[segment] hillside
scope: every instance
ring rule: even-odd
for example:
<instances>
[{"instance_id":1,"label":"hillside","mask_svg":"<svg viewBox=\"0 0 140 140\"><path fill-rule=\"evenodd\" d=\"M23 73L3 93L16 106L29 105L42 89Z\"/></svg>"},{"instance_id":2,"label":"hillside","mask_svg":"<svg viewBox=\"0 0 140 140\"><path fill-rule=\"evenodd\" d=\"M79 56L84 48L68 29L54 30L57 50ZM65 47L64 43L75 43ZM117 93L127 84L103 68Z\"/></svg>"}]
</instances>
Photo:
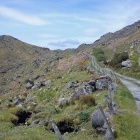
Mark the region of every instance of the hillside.
<instances>
[{"instance_id":1,"label":"hillside","mask_svg":"<svg viewBox=\"0 0 140 140\"><path fill-rule=\"evenodd\" d=\"M107 61L114 61L113 59L114 55L118 54L119 53L127 52L128 54L128 58L132 64L132 67L127 69L121 68L117 68L117 69L113 66L111 66L111 68L125 75L134 77L140 79L140 21L138 21L131 25L129 25L120 30L113 33L108 33L100 37L101 38L97 40L93 43L89 45L92 48L100 48L105 52L106 60ZM114 58L117 59L119 58Z\"/></svg>"},{"instance_id":2,"label":"hillside","mask_svg":"<svg viewBox=\"0 0 140 140\"><path fill-rule=\"evenodd\" d=\"M140 119L137 115L137 111L136 104L132 96L126 87L122 86L118 80L111 79L107 76L103 76L103 72L92 66L92 60L95 48L99 48L104 51L107 60L113 59L113 54L127 51L131 57L129 57L138 72L139 72L138 59L140 56L139 48L140 44L140 21L137 22L122 29L114 33L108 33L100 38L100 39L91 44L81 44L77 49L55 50L53 51L47 48L43 48L26 43L7 35L0 36L0 139L5 140L29 140L27 139L36 140L57 140L52 127L50 121L54 120L63 136L64 140L75 140L79 139L83 140L87 139L88 140L103 140L107 132L106 126L99 113L97 116L102 120L95 121L96 126L91 118L93 112L97 110L99 105L101 104L107 116L110 125L114 131L114 135L116 139L120 140L124 139L129 140L133 139L135 140L139 140ZM104 97L109 94L109 81L114 85L118 84L118 88L113 88L113 93L115 93L115 101L112 103L116 110L121 112L123 110L128 112L125 114L118 113L112 115ZM104 64L100 60L99 65L106 67L110 67L117 71L127 74L131 73L134 69L130 68L126 69L121 68L117 69Z\"/></svg>"}]
</instances>

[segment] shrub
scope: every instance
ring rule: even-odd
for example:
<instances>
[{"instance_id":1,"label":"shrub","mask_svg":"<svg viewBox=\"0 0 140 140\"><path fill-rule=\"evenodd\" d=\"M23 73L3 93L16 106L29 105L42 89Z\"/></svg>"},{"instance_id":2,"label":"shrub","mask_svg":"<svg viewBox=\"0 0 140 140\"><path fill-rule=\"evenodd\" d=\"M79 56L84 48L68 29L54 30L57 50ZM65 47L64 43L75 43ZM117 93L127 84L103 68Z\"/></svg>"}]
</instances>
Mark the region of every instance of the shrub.
<instances>
[{"instance_id":1,"label":"shrub","mask_svg":"<svg viewBox=\"0 0 140 140\"><path fill-rule=\"evenodd\" d=\"M95 105L94 106L96 105L95 100L95 98L93 96L89 95L85 95L81 97L79 101L81 104L87 104L89 106Z\"/></svg>"},{"instance_id":2,"label":"shrub","mask_svg":"<svg viewBox=\"0 0 140 140\"><path fill-rule=\"evenodd\" d=\"M97 60L100 61L105 61L106 59L106 57L104 51L100 48L94 48L93 53Z\"/></svg>"},{"instance_id":3,"label":"shrub","mask_svg":"<svg viewBox=\"0 0 140 140\"><path fill-rule=\"evenodd\" d=\"M113 58L112 59L109 63L110 66L117 68L121 67L121 62L127 60L129 57L128 52L124 52L120 53L115 53Z\"/></svg>"},{"instance_id":4,"label":"shrub","mask_svg":"<svg viewBox=\"0 0 140 140\"><path fill-rule=\"evenodd\" d=\"M90 115L88 113L81 111L79 114L79 119L80 123L87 122L90 120Z\"/></svg>"}]
</instances>

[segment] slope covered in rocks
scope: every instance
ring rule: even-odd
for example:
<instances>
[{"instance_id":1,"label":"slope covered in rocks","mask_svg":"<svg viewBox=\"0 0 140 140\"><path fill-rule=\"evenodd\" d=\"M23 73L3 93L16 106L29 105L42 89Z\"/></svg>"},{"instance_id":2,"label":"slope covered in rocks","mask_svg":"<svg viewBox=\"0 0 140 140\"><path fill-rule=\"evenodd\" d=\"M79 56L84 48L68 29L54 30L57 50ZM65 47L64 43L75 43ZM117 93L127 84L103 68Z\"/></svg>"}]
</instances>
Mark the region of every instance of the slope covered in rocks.
<instances>
[{"instance_id":1,"label":"slope covered in rocks","mask_svg":"<svg viewBox=\"0 0 140 140\"><path fill-rule=\"evenodd\" d=\"M131 46L134 52L134 56L139 55L138 49L139 47L139 26L140 22L139 21L127 27L126 27L121 30L114 33L110 33L103 36L92 44L82 44L76 49L58 50L52 51L47 48L43 48L28 44L10 36L0 36L0 139L5 140L17 140L21 139L26 140L26 139L37 140L44 139L53 140L57 139L49 122L51 120L55 121L65 140L75 140L79 139L83 140L87 139L88 140L94 139L103 140L106 128L104 128L101 118L101 123L97 124L99 127L93 125L90 118L93 111L98 109L98 105L102 104L104 111L108 113L107 103L105 101L104 97L108 92L108 82L111 81L109 77L101 77L94 69L90 67L91 63L87 55L85 54L93 54L94 50L93 48L101 48L110 57L106 58L110 60L115 52L130 51ZM139 127L139 119L136 114L137 112L136 105L133 98L128 90L118 82L118 88L117 93L115 96L115 101L118 108L126 110L128 113L124 115L119 114L110 120L110 124L115 130L118 140L125 139L132 139L139 140L140 138L138 134Z\"/></svg>"}]
</instances>

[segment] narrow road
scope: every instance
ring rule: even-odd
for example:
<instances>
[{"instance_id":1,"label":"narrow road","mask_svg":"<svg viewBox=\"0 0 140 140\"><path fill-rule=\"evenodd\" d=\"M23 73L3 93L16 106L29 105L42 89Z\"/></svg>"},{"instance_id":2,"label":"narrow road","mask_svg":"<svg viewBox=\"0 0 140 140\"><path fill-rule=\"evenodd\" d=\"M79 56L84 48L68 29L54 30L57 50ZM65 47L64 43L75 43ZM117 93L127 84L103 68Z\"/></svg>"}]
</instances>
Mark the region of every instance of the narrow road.
<instances>
[{"instance_id":1,"label":"narrow road","mask_svg":"<svg viewBox=\"0 0 140 140\"><path fill-rule=\"evenodd\" d=\"M124 76L117 73L115 73L116 75L130 81L132 81L132 82L137 84L140 85L140 80L132 78L133 77Z\"/></svg>"},{"instance_id":2,"label":"narrow road","mask_svg":"<svg viewBox=\"0 0 140 140\"><path fill-rule=\"evenodd\" d=\"M117 73L112 72L114 71L111 72L111 70L106 68L101 68L97 63L95 57L94 57L91 55L86 54L88 55L86 56L89 56L91 59L91 63L92 67L94 67L97 72L100 71L98 72L105 73L107 75L108 75L116 81L116 76L119 78L123 85L124 84L126 86L133 96L136 102L138 111L138 115L140 115L140 80L135 79L130 77L124 76Z\"/></svg>"}]
</instances>

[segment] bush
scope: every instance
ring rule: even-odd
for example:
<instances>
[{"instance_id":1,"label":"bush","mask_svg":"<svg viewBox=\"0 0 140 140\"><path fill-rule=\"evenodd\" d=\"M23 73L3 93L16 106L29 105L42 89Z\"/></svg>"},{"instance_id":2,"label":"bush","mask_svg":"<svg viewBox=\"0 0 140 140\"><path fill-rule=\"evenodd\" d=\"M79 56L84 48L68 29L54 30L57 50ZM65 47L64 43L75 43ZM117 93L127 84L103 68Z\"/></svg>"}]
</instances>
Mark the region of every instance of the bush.
<instances>
[{"instance_id":1,"label":"bush","mask_svg":"<svg viewBox=\"0 0 140 140\"><path fill-rule=\"evenodd\" d=\"M99 48L94 48L93 53L97 60L100 61L105 61L106 59L106 58L105 54L103 50Z\"/></svg>"},{"instance_id":2,"label":"bush","mask_svg":"<svg viewBox=\"0 0 140 140\"><path fill-rule=\"evenodd\" d=\"M115 53L113 58L109 63L110 66L117 68L121 67L121 62L127 60L129 57L128 52L123 52L121 53Z\"/></svg>"},{"instance_id":3,"label":"bush","mask_svg":"<svg viewBox=\"0 0 140 140\"><path fill-rule=\"evenodd\" d=\"M95 98L93 96L89 95L85 95L81 97L79 101L81 104L87 104L89 106L95 105L94 106L96 105L95 100Z\"/></svg>"}]
</instances>

